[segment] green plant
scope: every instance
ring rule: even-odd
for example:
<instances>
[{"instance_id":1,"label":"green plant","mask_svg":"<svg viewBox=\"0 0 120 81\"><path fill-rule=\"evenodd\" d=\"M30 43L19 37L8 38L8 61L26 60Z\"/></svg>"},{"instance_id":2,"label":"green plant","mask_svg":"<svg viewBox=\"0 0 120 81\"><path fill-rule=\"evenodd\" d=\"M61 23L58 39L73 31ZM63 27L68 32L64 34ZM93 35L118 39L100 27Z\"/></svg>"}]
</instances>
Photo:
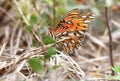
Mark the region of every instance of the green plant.
<instances>
[{"instance_id":1,"label":"green plant","mask_svg":"<svg viewBox=\"0 0 120 81\"><path fill-rule=\"evenodd\" d=\"M116 65L111 69L116 73L115 76L110 76L112 75L107 76L108 79L116 79L120 80L120 66L118 65Z\"/></svg>"}]
</instances>

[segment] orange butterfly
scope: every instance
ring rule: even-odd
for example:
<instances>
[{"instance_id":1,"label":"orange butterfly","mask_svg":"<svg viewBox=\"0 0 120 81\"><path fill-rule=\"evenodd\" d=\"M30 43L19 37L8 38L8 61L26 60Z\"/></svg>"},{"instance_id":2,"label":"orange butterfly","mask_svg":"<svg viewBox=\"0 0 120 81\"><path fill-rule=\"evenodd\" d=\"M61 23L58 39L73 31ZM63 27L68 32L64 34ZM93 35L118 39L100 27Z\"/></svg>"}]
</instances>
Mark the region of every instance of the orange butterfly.
<instances>
[{"instance_id":1,"label":"orange butterfly","mask_svg":"<svg viewBox=\"0 0 120 81\"><path fill-rule=\"evenodd\" d=\"M52 29L50 29L50 34L53 38L54 39L58 41L60 40L64 40L60 42L56 45L56 48L61 49L65 52L65 53L70 54L74 53L74 50L78 48L82 43L81 43L84 39L85 35L85 31L86 31L91 21L93 21L95 19L95 15L93 13L81 14L79 9L74 9L70 11L69 10L68 14L67 14L62 18L60 20L56 27Z\"/></svg>"}]
</instances>

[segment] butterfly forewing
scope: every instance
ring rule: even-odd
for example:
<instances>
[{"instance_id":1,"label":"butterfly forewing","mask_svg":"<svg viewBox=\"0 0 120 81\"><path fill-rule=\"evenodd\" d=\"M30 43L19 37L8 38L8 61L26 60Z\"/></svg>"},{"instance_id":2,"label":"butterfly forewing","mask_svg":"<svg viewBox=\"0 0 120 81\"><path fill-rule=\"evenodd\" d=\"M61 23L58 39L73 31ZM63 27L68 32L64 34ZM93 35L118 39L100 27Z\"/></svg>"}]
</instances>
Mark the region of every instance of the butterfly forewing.
<instances>
[{"instance_id":1,"label":"butterfly forewing","mask_svg":"<svg viewBox=\"0 0 120 81\"><path fill-rule=\"evenodd\" d=\"M56 45L56 46L58 49L62 49L65 53L69 54L73 53L75 49L76 49L81 45L83 40L84 40L85 35L85 31L86 31L90 23L95 19L95 15L93 13L81 14L79 9L74 9L70 11L69 10L68 14L66 14L62 19L61 17L60 21L56 27L50 30L50 33L53 38L54 39L58 41L62 40L61 42Z\"/></svg>"},{"instance_id":2,"label":"butterfly forewing","mask_svg":"<svg viewBox=\"0 0 120 81\"><path fill-rule=\"evenodd\" d=\"M76 16L80 15L80 10L78 9L74 9L70 11L63 17L64 19Z\"/></svg>"}]
</instances>

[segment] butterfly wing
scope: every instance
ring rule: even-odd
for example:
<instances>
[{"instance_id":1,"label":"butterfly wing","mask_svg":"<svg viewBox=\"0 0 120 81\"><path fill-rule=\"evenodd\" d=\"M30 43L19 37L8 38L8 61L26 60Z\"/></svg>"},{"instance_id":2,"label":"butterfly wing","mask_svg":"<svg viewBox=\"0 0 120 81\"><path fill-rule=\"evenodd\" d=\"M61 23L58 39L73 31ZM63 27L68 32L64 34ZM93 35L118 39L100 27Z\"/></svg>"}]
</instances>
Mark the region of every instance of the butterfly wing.
<instances>
[{"instance_id":1,"label":"butterfly wing","mask_svg":"<svg viewBox=\"0 0 120 81\"><path fill-rule=\"evenodd\" d=\"M65 53L69 54L74 52L74 50L78 48L82 43L82 42L84 39L85 32L88 27L91 21L92 22L95 18L95 17L93 13L81 14L79 9L74 9L70 11L69 10L68 14L67 14L62 18L61 18L59 23L58 24L54 29L50 30L51 35L54 39L58 41L62 39L63 41L59 43L55 46L57 46L57 48L61 48Z\"/></svg>"}]
</instances>

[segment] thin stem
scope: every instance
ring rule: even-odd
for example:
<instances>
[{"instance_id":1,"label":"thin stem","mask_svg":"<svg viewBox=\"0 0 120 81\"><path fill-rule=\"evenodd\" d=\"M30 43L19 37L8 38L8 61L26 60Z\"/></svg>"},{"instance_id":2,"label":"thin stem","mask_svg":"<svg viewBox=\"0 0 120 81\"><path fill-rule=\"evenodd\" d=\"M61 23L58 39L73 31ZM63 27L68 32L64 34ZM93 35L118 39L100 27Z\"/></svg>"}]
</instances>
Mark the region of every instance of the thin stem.
<instances>
[{"instance_id":1,"label":"thin stem","mask_svg":"<svg viewBox=\"0 0 120 81\"><path fill-rule=\"evenodd\" d=\"M24 15L20 7L19 6L17 1L15 0L13 0L20 14L27 25L30 25L28 21Z\"/></svg>"},{"instance_id":2,"label":"thin stem","mask_svg":"<svg viewBox=\"0 0 120 81\"><path fill-rule=\"evenodd\" d=\"M114 65L113 59L112 46L112 39L110 27L108 14L108 9L109 8L105 7L105 11L106 23L108 29L109 39L109 49L110 55L109 53L111 67L115 66ZM113 70L112 71L111 75L114 75L115 74Z\"/></svg>"},{"instance_id":3,"label":"thin stem","mask_svg":"<svg viewBox=\"0 0 120 81\"><path fill-rule=\"evenodd\" d=\"M55 9L56 5L56 0L53 0L53 27L55 25L56 13Z\"/></svg>"}]
</instances>

